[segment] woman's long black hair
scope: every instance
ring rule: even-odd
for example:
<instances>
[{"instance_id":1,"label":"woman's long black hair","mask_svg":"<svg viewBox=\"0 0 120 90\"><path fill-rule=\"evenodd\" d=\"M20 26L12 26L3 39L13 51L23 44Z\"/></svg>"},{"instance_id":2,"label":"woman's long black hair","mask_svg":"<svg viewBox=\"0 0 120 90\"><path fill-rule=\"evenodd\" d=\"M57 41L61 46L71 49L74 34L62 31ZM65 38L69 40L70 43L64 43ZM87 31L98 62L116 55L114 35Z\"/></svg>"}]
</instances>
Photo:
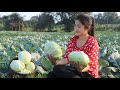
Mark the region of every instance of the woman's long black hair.
<instances>
[{"instance_id":1,"label":"woman's long black hair","mask_svg":"<svg viewBox=\"0 0 120 90\"><path fill-rule=\"evenodd\" d=\"M85 14L82 14L78 15L75 19L75 20L79 20L85 27L85 28L89 28L87 27L91 26L90 30L88 32L89 35L94 36L95 30L95 22L94 18Z\"/></svg>"}]
</instances>

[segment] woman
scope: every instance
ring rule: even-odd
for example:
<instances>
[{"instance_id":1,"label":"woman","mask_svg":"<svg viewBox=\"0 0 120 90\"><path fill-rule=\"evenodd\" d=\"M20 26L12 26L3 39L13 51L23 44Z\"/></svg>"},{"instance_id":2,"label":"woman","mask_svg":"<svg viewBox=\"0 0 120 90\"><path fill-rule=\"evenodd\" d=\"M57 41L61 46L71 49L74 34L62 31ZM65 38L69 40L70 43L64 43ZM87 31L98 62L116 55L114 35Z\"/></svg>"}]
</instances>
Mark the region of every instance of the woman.
<instances>
[{"instance_id":1,"label":"woman","mask_svg":"<svg viewBox=\"0 0 120 90\"><path fill-rule=\"evenodd\" d=\"M53 69L53 71L49 73L47 77L50 78L75 78L73 77L82 78L98 78L98 66L99 66L98 62L98 58L99 46L97 41L95 37L94 38L95 24L94 19L90 16L83 14L78 15L75 19L75 25L74 27L75 35L74 35L70 38L68 42L68 46L65 53L64 58L65 59L55 61L53 56L51 55L49 55L49 57L50 61L56 66ZM83 68L78 64L80 63L70 62L70 60L68 58L68 54L73 51L84 51L88 56L90 60L89 64L84 68ZM66 65L68 64L70 63L70 65Z\"/></svg>"}]
</instances>

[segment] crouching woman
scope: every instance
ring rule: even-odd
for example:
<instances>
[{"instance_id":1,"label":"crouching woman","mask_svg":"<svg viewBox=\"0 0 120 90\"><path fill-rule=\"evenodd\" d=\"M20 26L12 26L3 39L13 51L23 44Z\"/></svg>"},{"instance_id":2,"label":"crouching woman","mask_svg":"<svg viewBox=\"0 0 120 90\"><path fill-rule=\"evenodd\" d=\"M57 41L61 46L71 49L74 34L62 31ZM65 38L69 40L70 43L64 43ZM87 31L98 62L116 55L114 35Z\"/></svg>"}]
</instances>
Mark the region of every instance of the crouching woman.
<instances>
[{"instance_id":1,"label":"crouching woman","mask_svg":"<svg viewBox=\"0 0 120 90\"><path fill-rule=\"evenodd\" d=\"M83 14L78 15L75 19L75 23L74 30L75 34L69 39L68 44L64 57L64 59L55 61L53 56L51 55L49 55L49 58L50 60L55 66L51 72L47 75L47 78L98 78L98 66L99 66L98 62L98 58L99 46L97 41L95 37L94 38L95 24L94 19L90 16ZM86 67L84 68L78 63L72 61L72 63L68 58L69 53L73 52L71 51L82 51L87 54L90 60L90 61Z\"/></svg>"}]
</instances>

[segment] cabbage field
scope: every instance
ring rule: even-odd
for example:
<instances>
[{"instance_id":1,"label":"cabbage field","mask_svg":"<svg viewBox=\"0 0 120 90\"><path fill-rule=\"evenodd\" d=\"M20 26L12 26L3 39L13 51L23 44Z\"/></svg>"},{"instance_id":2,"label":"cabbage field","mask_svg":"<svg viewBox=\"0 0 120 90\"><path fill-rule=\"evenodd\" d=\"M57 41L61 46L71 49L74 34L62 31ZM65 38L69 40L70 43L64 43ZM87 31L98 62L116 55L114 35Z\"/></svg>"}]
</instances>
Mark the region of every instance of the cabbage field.
<instances>
[{"instance_id":1,"label":"cabbage field","mask_svg":"<svg viewBox=\"0 0 120 90\"><path fill-rule=\"evenodd\" d=\"M73 34L71 31L71 33L67 33L51 32L19 32L5 31L1 31L0 34L0 78L21 78L17 75L11 76L8 75L7 63L8 65L9 61L16 57L19 52L23 50L26 50L31 53L39 53L39 50L42 49L43 49L43 47L48 40L53 41L57 43L62 47L63 55L64 55L66 47L67 47L67 42L69 39ZM99 58L99 65L100 63L99 72L99 77L102 78L119 78L120 76L120 40L120 32L107 32L101 31L103 32L97 31L95 35L100 45ZM44 78L45 76L46 75L38 74L37 76L31 75L32 76L28 76L28 78Z\"/></svg>"}]
</instances>

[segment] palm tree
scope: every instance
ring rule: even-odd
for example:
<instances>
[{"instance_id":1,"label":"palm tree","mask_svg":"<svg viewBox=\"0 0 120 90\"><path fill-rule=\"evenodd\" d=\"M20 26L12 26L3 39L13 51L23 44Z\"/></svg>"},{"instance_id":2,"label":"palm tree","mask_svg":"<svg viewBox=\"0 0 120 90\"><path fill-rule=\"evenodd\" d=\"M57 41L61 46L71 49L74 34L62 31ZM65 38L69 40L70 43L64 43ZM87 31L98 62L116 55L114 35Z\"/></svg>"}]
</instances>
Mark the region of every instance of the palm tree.
<instances>
[{"instance_id":1,"label":"palm tree","mask_svg":"<svg viewBox=\"0 0 120 90\"><path fill-rule=\"evenodd\" d=\"M23 16L22 18L19 14L15 13L14 13L10 15L11 22L12 24L12 29L14 26L16 32L17 31L22 31L23 27L22 23L23 25L22 21L23 23Z\"/></svg>"},{"instance_id":2,"label":"palm tree","mask_svg":"<svg viewBox=\"0 0 120 90\"><path fill-rule=\"evenodd\" d=\"M24 25L21 24L25 24L23 22L23 17L22 17L17 13L12 13L11 15L5 16L3 18L4 23L5 27L7 30L18 31L22 31Z\"/></svg>"}]
</instances>

